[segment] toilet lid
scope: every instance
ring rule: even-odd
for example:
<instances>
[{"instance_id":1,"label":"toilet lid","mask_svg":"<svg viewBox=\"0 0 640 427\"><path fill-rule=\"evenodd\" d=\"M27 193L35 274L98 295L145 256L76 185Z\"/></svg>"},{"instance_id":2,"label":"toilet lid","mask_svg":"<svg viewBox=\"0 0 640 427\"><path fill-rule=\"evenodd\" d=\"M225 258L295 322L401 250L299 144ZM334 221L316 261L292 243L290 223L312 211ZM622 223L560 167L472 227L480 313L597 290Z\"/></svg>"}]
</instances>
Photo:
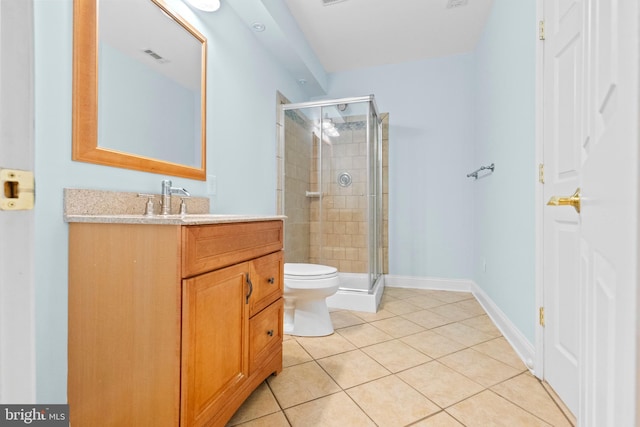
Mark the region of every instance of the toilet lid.
<instances>
[{"instance_id":1,"label":"toilet lid","mask_svg":"<svg viewBox=\"0 0 640 427\"><path fill-rule=\"evenodd\" d=\"M285 277L314 279L323 278L334 276L337 274L337 268L323 265L300 263L285 263L284 268L284 273Z\"/></svg>"}]
</instances>

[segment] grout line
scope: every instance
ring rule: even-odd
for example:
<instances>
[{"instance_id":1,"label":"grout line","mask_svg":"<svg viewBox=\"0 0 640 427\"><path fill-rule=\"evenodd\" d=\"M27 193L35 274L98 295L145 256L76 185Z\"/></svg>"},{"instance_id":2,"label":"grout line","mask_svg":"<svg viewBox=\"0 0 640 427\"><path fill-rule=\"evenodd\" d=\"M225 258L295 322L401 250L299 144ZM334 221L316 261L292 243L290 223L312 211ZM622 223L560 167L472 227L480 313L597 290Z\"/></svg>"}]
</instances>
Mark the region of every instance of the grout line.
<instances>
[{"instance_id":1,"label":"grout line","mask_svg":"<svg viewBox=\"0 0 640 427\"><path fill-rule=\"evenodd\" d=\"M386 310L392 315L385 318L368 320L360 317L354 312L349 310L335 310L347 313L359 319L361 323L336 328L335 333L356 348L317 358L314 357L295 336L290 336L311 360L290 365L286 369L306 363L313 362L338 386L339 390L292 406L289 409L342 392L370 419L375 423L369 414L349 395L348 390L385 378L393 376L400 380L441 409L437 412L419 420L414 421L411 425L413 425L443 412L464 426L464 424L447 411L447 409L487 391L492 393L509 402L533 416L547 423L547 421L532 413L518 404L490 389L497 385L513 379L528 372L525 368L512 376L490 386L481 384L459 371L443 364L439 359L470 349L484 356L494 360L516 370L520 369L473 348L475 346L505 337L501 334L495 337L489 332L473 326L464 324L463 322L483 316L487 316L486 312L479 314L472 314L463 307L454 305L460 302L477 299L471 294L469 298L445 303L429 308L452 306L468 313L470 317L458 320L452 320L432 311L428 308L417 307L416 311L399 314ZM482 387L480 391L442 408L413 386L402 379L398 374L435 361L442 364L453 371ZM344 389L319 362L320 360L354 351L359 351L387 370L390 373ZM407 345L412 349L428 357L428 361L393 373L388 368L366 353L363 349L391 341L396 341ZM406 343L401 339L429 331L430 331L463 346L463 348L435 358ZM389 339L360 346L341 334L339 330L364 325L369 325L391 337ZM457 323L479 332L491 336L487 339L469 346L435 330L439 328ZM394 318L399 318L410 322L422 328L419 332L400 337L396 337L377 327L373 323ZM444 324L428 328L403 316L419 311L426 311L444 318L450 322ZM270 385L266 382L270 391L288 423L292 425L285 411ZM387 302L402 301L409 303L409 299L422 293L414 294L400 298L390 295ZM570 423L573 424L548 390L543 386L546 392ZM434 297L433 299L441 301Z\"/></svg>"}]
</instances>

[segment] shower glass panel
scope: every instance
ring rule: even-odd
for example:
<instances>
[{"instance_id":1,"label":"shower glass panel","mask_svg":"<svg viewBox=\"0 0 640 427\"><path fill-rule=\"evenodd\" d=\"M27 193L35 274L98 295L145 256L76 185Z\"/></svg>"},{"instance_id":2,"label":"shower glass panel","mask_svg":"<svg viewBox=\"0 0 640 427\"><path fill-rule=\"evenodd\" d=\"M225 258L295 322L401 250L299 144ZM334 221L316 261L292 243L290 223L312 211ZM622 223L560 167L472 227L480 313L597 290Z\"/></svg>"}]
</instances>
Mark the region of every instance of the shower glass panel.
<instances>
[{"instance_id":1,"label":"shower glass panel","mask_svg":"<svg viewBox=\"0 0 640 427\"><path fill-rule=\"evenodd\" d=\"M311 263L335 266L340 273L341 290L359 293L370 293L382 274L382 134L382 126L372 97L350 98L312 103L286 104L282 106L284 128L282 132L283 164L282 213L287 216L285 223L285 262Z\"/></svg>"}]
</instances>

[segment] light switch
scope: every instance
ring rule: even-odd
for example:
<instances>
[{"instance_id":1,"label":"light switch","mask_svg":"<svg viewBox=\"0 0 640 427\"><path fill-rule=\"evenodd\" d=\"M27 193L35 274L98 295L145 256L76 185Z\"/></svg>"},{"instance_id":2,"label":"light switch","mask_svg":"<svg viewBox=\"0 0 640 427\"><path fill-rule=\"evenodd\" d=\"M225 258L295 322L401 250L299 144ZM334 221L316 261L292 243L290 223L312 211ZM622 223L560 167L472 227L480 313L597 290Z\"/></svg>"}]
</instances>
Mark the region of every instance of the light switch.
<instances>
[{"instance_id":1,"label":"light switch","mask_svg":"<svg viewBox=\"0 0 640 427\"><path fill-rule=\"evenodd\" d=\"M207 193L210 195L216 195L217 189L217 180L215 175L207 175Z\"/></svg>"}]
</instances>

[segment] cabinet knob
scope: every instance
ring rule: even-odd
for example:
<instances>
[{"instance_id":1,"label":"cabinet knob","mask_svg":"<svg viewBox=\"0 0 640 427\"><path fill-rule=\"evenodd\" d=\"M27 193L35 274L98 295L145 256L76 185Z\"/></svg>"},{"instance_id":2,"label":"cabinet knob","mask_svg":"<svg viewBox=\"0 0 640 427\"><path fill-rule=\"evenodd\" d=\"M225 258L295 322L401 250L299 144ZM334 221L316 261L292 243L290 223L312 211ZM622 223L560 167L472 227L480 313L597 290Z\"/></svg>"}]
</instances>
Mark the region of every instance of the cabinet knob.
<instances>
[{"instance_id":1,"label":"cabinet knob","mask_svg":"<svg viewBox=\"0 0 640 427\"><path fill-rule=\"evenodd\" d=\"M273 284L275 283L275 278L273 277L271 277L267 279L268 283Z\"/></svg>"},{"instance_id":2,"label":"cabinet knob","mask_svg":"<svg viewBox=\"0 0 640 427\"><path fill-rule=\"evenodd\" d=\"M273 336L274 332L274 330L268 330L267 333L268 336Z\"/></svg>"}]
</instances>

